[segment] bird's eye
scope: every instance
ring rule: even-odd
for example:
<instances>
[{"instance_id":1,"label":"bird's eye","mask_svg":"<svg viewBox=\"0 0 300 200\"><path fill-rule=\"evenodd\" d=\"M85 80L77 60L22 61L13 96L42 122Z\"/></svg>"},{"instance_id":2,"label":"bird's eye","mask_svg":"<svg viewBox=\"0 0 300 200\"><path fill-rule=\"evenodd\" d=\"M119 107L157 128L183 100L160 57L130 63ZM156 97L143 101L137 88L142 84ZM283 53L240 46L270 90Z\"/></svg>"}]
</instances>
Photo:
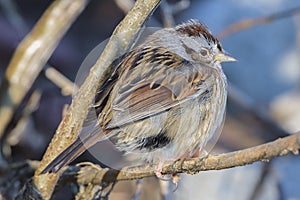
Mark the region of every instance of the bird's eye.
<instances>
[{"instance_id":1,"label":"bird's eye","mask_svg":"<svg viewBox=\"0 0 300 200\"><path fill-rule=\"evenodd\" d=\"M200 50L201 57L202 56L207 56L209 53L207 49L203 48Z\"/></svg>"}]
</instances>

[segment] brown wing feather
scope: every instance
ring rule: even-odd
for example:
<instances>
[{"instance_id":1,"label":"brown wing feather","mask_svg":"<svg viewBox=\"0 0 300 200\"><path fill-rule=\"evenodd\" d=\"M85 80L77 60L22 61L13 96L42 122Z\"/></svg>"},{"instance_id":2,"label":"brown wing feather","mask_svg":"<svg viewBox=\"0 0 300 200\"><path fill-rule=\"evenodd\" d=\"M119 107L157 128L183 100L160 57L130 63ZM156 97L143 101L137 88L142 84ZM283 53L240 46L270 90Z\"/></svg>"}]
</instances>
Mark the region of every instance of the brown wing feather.
<instances>
[{"instance_id":1,"label":"brown wing feather","mask_svg":"<svg viewBox=\"0 0 300 200\"><path fill-rule=\"evenodd\" d=\"M100 89L100 93L96 96L97 101L94 106L99 117L97 125L88 133L84 133L45 168L41 173L51 172L55 172L76 158L88 148L99 141L111 136L109 130L105 130L105 128L111 129L161 113L181 103L205 92L205 87L203 87L214 69L201 64L194 65L176 55L162 48L147 48L132 51L126 55L118 67L112 75ZM128 66L128 63L133 63L133 65Z\"/></svg>"},{"instance_id":2,"label":"brown wing feather","mask_svg":"<svg viewBox=\"0 0 300 200\"><path fill-rule=\"evenodd\" d=\"M138 54L139 52L143 52L143 56L138 55L132 56L139 59L135 59L134 67L127 67L121 76L111 94L112 103L105 112L106 118L110 118L103 121L105 121L106 128L110 129L140 120L165 111L196 95L200 95L205 90L201 86L209 72L212 68L207 67L204 65L201 67L197 67L177 55L162 48L154 48L145 53L141 50L132 53Z\"/></svg>"}]
</instances>

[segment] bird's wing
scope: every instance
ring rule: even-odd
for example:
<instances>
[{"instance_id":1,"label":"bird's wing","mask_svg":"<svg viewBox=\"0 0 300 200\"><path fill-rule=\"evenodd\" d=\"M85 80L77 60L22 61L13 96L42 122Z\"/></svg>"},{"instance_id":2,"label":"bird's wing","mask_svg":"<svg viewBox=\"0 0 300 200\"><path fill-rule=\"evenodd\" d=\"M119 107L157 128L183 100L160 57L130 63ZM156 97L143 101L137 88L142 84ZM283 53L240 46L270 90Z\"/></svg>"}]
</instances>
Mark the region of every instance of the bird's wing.
<instances>
[{"instance_id":1,"label":"bird's wing","mask_svg":"<svg viewBox=\"0 0 300 200\"><path fill-rule=\"evenodd\" d=\"M110 66L112 69L111 73L97 91L95 95L94 103L90 106L86 117L84 122L83 127L87 127L91 125L96 123L97 118L106 104L110 93L116 82L119 78L120 72L121 71L119 67L122 60L122 59L126 57L130 52L126 54L125 54L114 60Z\"/></svg>"},{"instance_id":2,"label":"bird's wing","mask_svg":"<svg viewBox=\"0 0 300 200\"><path fill-rule=\"evenodd\" d=\"M213 83L211 74L214 73L214 69L202 64L193 64L185 60L177 55L162 48L149 48L134 50L125 55L116 69L99 90L94 107L99 115L99 122L106 126L108 129L117 127L155 115L165 111L181 103L197 96L206 93L208 87ZM110 130L103 130L101 126L95 125L91 130L86 133L81 134L74 142L45 167L45 169L40 173L55 172L73 160L85 151L85 149L106 138L110 134Z\"/></svg>"},{"instance_id":3,"label":"bird's wing","mask_svg":"<svg viewBox=\"0 0 300 200\"><path fill-rule=\"evenodd\" d=\"M120 69L123 69L121 74L110 94L111 103L104 112L104 123L106 128L110 129L140 120L163 112L181 103L204 93L209 84L213 84L208 79L214 70L204 64L198 64L191 63L174 53L162 48L153 48L150 47L133 51L125 57L120 65ZM128 66L130 63L135 64Z\"/></svg>"}]
</instances>

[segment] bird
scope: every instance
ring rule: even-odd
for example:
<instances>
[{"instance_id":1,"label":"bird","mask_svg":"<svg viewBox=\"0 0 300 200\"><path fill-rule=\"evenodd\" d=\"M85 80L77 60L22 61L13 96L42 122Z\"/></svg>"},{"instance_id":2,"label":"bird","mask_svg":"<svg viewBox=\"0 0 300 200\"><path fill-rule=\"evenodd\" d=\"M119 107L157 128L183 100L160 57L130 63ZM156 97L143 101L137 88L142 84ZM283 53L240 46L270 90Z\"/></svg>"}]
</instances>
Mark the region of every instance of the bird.
<instances>
[{"instance_id":1,"label":"bird","mask_svg":"<svg viewBox=\"0 0 300 200\"><path fill-rule=\"evenodd\" d=\"M222 69L221 63L237 61L233 57L225 53L218 39L214 37L206 25L197 20L189 20L171 28L163 28L150 35L141 43L114 61L115 66L95 95L95 102L90 107L96 114L95 123L90 131L80 134L75 141L64 150L42 170L41 174L48 173L55 173L98 142L109 139L113 142L116 148L126 154L133 154L140 159L152 164L157 163L161 165L166 161L179 159L185 157L191 157L199 151L203 151L204 147L218 129L221 128L224 117L227 97L227 79ZM105 154L105 152L96 152L100 154Z\"/></svg>"}]
</instances>

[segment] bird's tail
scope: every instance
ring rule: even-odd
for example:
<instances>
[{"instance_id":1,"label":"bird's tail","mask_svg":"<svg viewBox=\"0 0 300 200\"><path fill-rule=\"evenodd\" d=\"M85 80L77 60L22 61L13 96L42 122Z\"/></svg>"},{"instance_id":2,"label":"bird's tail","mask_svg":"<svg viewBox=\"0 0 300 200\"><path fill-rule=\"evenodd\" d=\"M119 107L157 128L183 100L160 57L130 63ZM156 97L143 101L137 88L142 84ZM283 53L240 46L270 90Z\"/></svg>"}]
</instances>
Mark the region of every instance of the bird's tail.
<instances>
[{"instance_id":1,"label":"bird's tail","mask_svg":"<svg viewBox=\"0 0 300 200\"><path fill-rule=\"evenodd\" d=\"M87 134L88 136L84 138L80 137L79 137L69 146L52 161L42 170L41 174L47 173L47 172L51 173L55 173L63 167L65 166L74 160L89 148L98 142L104 139L99 133L93 134Z\"/></svg>"}]
</instances>

